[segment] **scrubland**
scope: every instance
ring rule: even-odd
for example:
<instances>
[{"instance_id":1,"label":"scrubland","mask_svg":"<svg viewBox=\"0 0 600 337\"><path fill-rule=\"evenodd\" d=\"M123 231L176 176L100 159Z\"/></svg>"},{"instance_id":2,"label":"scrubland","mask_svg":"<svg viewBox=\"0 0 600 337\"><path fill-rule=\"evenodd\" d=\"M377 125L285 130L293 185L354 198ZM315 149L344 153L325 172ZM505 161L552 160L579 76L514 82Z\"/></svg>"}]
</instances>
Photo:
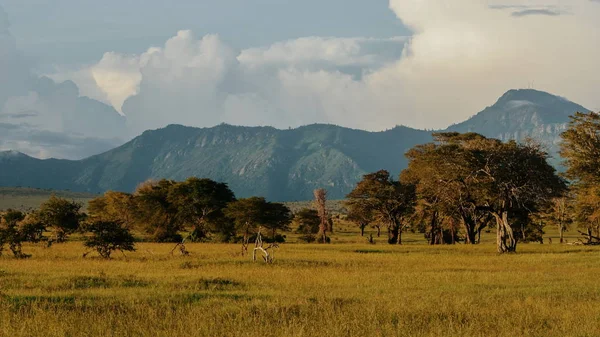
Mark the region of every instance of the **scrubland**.
<instances>
[{"instance_id":1,"label":"scrubland","mask_svg":"<svg viewBox=\"0 0 600 337\"><path fill-rule=\"evenodd\" d=\"M80 241L46 247L30 244L24 249L34 257L19 261L6 256L0 258L0 336L15 336L596 336L600 335L600 248L584 246L525 244L519 246L519 253L498 255L489 239L479 245L427 246L418 234L408 235L404 246L391 246L380 242L371 246L353 233L339 234L330 245L284 244L276 251L275 262L269 265L240 255L239 245L219 244L188 244L189 256L170 255L172 244L138 243L136 253L116 254L112 260L81 256L85 250Z\"/></svg>"}]
</instances>

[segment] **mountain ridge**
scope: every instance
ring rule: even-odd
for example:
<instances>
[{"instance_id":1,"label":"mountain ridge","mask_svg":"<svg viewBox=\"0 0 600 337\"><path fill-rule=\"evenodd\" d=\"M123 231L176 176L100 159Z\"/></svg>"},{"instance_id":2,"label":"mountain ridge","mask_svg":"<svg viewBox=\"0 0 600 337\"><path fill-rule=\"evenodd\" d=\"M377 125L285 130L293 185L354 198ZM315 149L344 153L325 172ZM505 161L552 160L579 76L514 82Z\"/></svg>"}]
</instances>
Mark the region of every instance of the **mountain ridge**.
<instances>
[{"instance_id":1,"label":"mountain ridge","mask_svg":"<svg viewBox=\"0 0 600 337\"><path fill-rule=\"evenodd\" d=\"M129 142L110 151L77 161L55 159L41 160L28 156L0 155L0 186L24 186L63 189L96 193L111 189L130 192L143 180L165 178L181 180L191 176L206 177L228 183L239 197L262 195L272 200L287 201L311 199L314 188L328 188L331 198L343 198L363 175L383 168L397 175L408 164L403 154L415 145L430 142L432 132L399 126L383 131L368 131L346 128L330 124L313 124L291 129L278 129L268 126L251 127L222 124L208 128L196 128L173 124L161 129L148 130ZM539 91L525 89L508 91L494 104L464 122L453 125L442 131L468 132L475 131L489 137L521 140L532 135L550 148L555 155L559 135L568 123L568 116L575 112L588 110L563 98Z\"/></svg>"}]
</instances>

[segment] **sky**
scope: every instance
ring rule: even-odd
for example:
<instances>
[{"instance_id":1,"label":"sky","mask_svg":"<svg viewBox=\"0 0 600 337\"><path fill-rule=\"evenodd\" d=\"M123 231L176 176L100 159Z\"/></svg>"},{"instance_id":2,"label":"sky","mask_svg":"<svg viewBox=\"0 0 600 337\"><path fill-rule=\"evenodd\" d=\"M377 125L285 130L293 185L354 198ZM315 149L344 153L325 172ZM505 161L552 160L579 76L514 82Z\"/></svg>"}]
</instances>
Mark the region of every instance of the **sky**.
<instances>
[{"instance_id":1,"label":"sky","mask_svg":"<svg viewBox=\"0 0 600 337\"><path fill-rule=\"evenodd\" d=\"M284 128L314 123L329 123L378 132L401 124L415 128L438 129L462 121L491 104L509 89L531 87L559 95L594 110L600 110L598 90L600 43L600 0L219 0L119 0L0 0L0 150L13 149L38 157L80 158L107 150L143 132L173 124L207 127L222 123L241 125L268 125Z\"/></svg>"}]
</instances>

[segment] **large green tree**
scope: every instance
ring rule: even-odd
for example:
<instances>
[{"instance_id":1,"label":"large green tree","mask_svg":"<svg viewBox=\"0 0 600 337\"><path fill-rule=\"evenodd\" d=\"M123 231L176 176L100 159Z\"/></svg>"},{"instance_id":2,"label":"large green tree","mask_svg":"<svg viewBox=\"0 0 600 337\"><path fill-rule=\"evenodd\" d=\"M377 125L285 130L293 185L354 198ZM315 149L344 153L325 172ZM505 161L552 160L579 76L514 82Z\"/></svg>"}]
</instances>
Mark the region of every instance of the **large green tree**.
<instances>
[{"instance_id":1,"label":"large green tree","mask_svg":"<svg viewBox=\"0 0 600 337\"><path fill-rule=\"evenodd\" d=\"M274 235L278 229L287 229L292 219L290 210L283 204L267 202L264 197L250 197L229 203L224 210L224 214L234 222L237 233L242 235L242 254L246 254L251 237L259 233L260 228L263 227L270 230Z\"/></svg>"},{"instance_id":2,"label":"large green tree","mask_svg":"<svg viewBox=\"0 0 600 337\"><path fill-rule=\"evenodd\" d=\"M135 226L136 218L136 203L133 195L127 193L111 191L107 191L104 195L89 201L87 211L90 217L97 220L112 222L120 222L127 228L131 228Z\"/></svg>"},{"instance_id":3,"label":"large green tree","mask_svg":"<svg viewBox=\"0 0 600 337\"><path fill-rule=\"evenodd\" d=\"M588 242L600 241L600 120L600 114L591 112L585 113L578 112L572 116L567 130L562 133L561 153L563 164L566 168L565 176L570 179L572 183L571 187L574 195L573 208L574 212L573 217L578 226L586 231Z\"/></svg>"},{"instance_id":4,"label":"large green tree","mask_svg":"<svg viewBox=\"0 0 600 337\"><path fill-rule=\"evenodd\" d=\"M370 211L375 219L387 225L389 235L388 240L390 244L402 244L402 232L410 225L409 218L413 213L414 207L416 201L415 186L411 184L407 184L394 180L390 175L388 171L382 170L374 173L365 175L352 192L347 195L347 207L351 210L358 208Z\"/></svg>"},{"instance_id":5,"label":"large green tree","mask_svg":"<svg viewBox=\"0 0 600 337\"><path fill-rule=\"evenodd\" d=\"M462 226L466 244L476 244L481 232L488 224L489 218L486 212L480 209L485 204L479 178L474 174L478 169L477 152L471 150L486 141L486 138L478 134L440 133L434 135L434 143L419 145L408 151L405 155L409 160L409 166L401 173L401 181L416 185L416 192L419 200L417 209L420 221L426 223L429 230L431 243L439 242L443 237L444 228L453 232L455 222L459 222Z\"/></svg>"},{"instance_id":6,"label":"large green tree","mask_svg":"<svg viewBox=\"0 0 600 337\"><path fill-rule=\"evenodd\" d=\"M1 256L5 245L8 245L15 258L25 258L31 256L22 252L22 244L25 242L31 242L35 243L44 240L43 234L45 227L42 223L36 220L32 214L26 214L20 211L10 209L0 214L0 254Z\"/></svg>"},{"instance_id":7,"label":"large green tree","mask_svg":"<svg viewBox=\"0 0 600 337\"><path fill-rule=\"evenodd\" d=\"M182 238L178 231L183 230L183 222L178 216L178 212L177 208L169 199L169 193L171 189L177 182L163 179L159 181L148 181L141 184L136 190L134 194L135 206L135 211L134 215L137 223L156 241L161 242L181 242Z\"/></svg>"},{"instance_id":8,"label":"large green tree","mask_svg":"<svg viewBox=\"0 0 600 337\"><path fill-rule=\"evenodd\" d=\"M600 115L592 112L586 113L577 112L571 117L569 125L566 131L562 133L561 149L560 154L564 161L563 163L566 168L565 175L574 183L580 185L596 185L600 184Z\"/></svg>"},{"instance_id":9,"label":"large green tree","mask_svg":"<svg viewBox=\"0 0 600 337\"><path fill-rule=\"evenodd\" d=\"M186 227L191 227L191 237L194 241L203 239L208 237L209 233L214 232L218 232L224 237L230 236L232 228L229 226L230 220L226 218L223 211L228 204L236 200L234 194L230 189L227 184L216 182L210 179L201 179L193 177L186 180L186 181L174 184L169 191L168 200L176 209L178 220L183 223Z\"/></svg>"},{"instance_id":10,"label":"large green tree","mask_svg":"<svg viewBox=\"0 0 600 337\"><path fill-rule=\"evenodd\" d=\"M84 218L84 214L81 212L82 204L62 198L57 197L53 195L45 202L41 205L38 214L40 220L45 226L52 229L54 234L54 241L59 243L65 241L68 235L74 232L79 228L81 220Z\"/></svg>"},{"instance_id":11,"label":"large green tree","mask_svg":"<svg viewBox=\"0 0 600 337\"><path fill-rule=\"evenodd\" d=\"M548 155L538 146L531 143L503 142L473 133L462 134L456 133L442 133L434 135L436 142L418 146L407 153L410 163L408 168L402 175L402 180L416 184L420 203L428 205L431 218L439 218L439 213L444 213L449 219L458 218L462 223L467 243L475 243L479 234L491 218L495 220L496 226L498 252L515 252L519 238L524 240L526 233L540 232L531 218L532 214L548 204L553 198L562 196L566 189L566 184L556 173L554 168L547 163Z\"/></svg>"}]
</instances>

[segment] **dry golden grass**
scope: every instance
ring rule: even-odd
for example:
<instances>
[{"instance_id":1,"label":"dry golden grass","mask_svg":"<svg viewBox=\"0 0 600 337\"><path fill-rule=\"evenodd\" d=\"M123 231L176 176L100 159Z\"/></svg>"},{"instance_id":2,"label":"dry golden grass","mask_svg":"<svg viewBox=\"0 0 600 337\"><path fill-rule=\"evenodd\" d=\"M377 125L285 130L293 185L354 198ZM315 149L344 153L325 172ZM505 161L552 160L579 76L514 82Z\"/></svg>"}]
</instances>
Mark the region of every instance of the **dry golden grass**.
<instances>
[{"instance_id":1,"label":"dry golden grass","mask_svg":"<svg viewBox=\"0 0 600 337\"><path fill-rule=\"evenodd\" d=\"M25 251L34 255L30 260L17 260L7 257L0 258L0 336L15 336L596 336L600 335L600 249L562 245L520 245L519 254L500 256L494 253L494 245L432 247L421 244L411 244L400 247L383 244L369 245L357 238L357 243L322 245L283 244L276 254L275 264L267 265L238 255L238 245L192 244L188 247L192 254L188 257L169 255L172 245L141 243L135 253L120 255L109 261L81 256L85 250L79 241L51 247L27 246ZM351 242L349 234L337 241ZM417 243L417 235L406 239Z\"/></svg>"}]
</instances>

